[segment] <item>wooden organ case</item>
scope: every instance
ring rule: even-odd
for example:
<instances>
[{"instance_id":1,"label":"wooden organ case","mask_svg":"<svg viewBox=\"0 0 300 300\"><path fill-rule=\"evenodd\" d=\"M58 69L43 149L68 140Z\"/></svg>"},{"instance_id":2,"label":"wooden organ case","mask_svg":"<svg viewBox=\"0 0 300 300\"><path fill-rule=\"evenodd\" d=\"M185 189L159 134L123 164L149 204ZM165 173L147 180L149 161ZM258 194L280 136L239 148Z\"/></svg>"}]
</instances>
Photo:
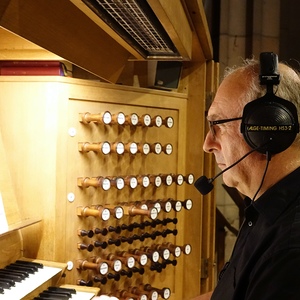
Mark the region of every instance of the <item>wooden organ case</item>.
<instances>
[{"instance_id":1,"label":"wooden organ case","mask_svg":"<svg viewBox=\"0 0 300 300\"><path fill-rule=\"evenodd\" d=\"M157 289L169 288L171 299L180 299L183 292L182 278L187 271L188 259L199 259L192 255L196 237L191 234L194 230L185 228L198 213L193 211L195 203L193 181L194 175L185 164L185 143L187 123L186 96L178 93L138 89L131 87L114 86L75 79L59 78L22 78L2 77L1 82L1 103L0 122L5 155L13 178L12 189L16 195L18 209L30 220L42 220L22 230L23 239L22 256L67 263L63 283L100 287L102 293L129 290L134 287L149 284ZM150 213L146 214L140 212L145 206ZM186 206L187 199L192 207ZM153 258L155 251L160 255Z\"/></svg>"},{"instance_id":2,"label":"wooden organ case","mask_svg":"<svg viewBox=\"0 0 300 300\"><path fill-rule=\"evenodd\" d=\"M203 13L192 15L195 31L191 30L185 21L189 34L183 34L182 41L192 47L186 52L193 57L193 61L183 63L180 92L159 90L104 83L96 81L52 76L0 76L0 161L2 168L0 176L0 190L9 227L0 233L0 265L1 269L19 259L42 262L46 266L62 269L57 273L22 299L31 299L50 285L71 287L83 292L90 292L94 295L109 294L124 298L143 299L137 289L147 293L156 289L159 299L190 300L199 294L212 290L214 283L214 220L215 209L212 194L202 198L193 186L194 179L204 174L212 176L213 162L204 156L202 146L205 133L205 115L206 105L217 85L218 67L212 60L207 28L202 24ZM121 46L112 48L120 54L116 60L103 65L104 52L111 51L108 45L98 44L98 48L89 47L87 41L92 42L100 30L77 12L71 2L80 6L80 1L56 0L50 3L39 1L39 13L32 19L37 7L35 0L22 7L17 0L5 0L8 9L4 6L0 8L0 25L68 59L113 82L119 75L123 61L127 61L129 54ZM0 54L4 53L5 59L44 59L50 55L35 47L26 50L27 44L17 45L12 52L7 51L7 46L0 43ZM78 39L71 37L73 47L63 47L60 38L70 35L64 17L60 18L63 11L68 11L69 24L77 23L79 17L84 30L78 32ZM184 1L191 11L198 11L198 1ZM86 43L85 55L76 54L73 48L82 49L82 38ZM169 9L181 11L183 1L178 1ZM0 35L5 37L4 41L15 40L0 30ZM162 4L169 8L168 1L149 1ZM13 17L16 13L22 22L16 22ZM56 30L47 29L49 21ZM42 29L47 28L46 36ZM97 60L100 52L102 59Z\"/></svg>"}]
</instances>

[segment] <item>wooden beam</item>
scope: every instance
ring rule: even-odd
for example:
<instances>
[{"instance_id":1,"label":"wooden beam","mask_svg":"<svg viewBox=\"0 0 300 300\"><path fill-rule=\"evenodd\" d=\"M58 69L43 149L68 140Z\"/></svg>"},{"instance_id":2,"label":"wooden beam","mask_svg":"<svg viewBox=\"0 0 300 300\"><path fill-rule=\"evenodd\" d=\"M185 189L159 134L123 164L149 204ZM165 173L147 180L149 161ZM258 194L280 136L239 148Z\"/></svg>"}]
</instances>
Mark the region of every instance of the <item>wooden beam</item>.
<instances>
[{"instance_id":1,"label":"wooden beam","mask_svg":"<svg viewBox=\"0 0 300 300\"><path fill-rule=\"evenodd\" d=\"M1 27L0 28L0 60L58 60L62 61L62 58L49 51L48 51L33 43Z\"/></svg>"},{"instance_id":2,"label":"wooden beam","mask_svg":"<svg viewBox=\"0 0 300 300\"><path fill-rule=\"evenodd\" d=\"M148 3L161 23L171 39L180 54L184 60L191 60L192 52L192 30L180 0L172 0L172 6L169 0L147 0Z\"/></svg>"},{"instance_id":3,"label":"wooden beam","mask_svg":"<svg viewBox=\"0 0 300 300\"><path fill-rule=\"evenodd\" d=\"M145 60L141 54L136 50L125 40L118 34L107 24L93 11L81 0L68 0L70 1L75 5L103 30L132 55L131 59L135 60L140 60L144 61Z\"/></svg>"},{"instance_id":4,"label":"wooden beam","mask_svg":"<svg viewBox=\"0 0 300 300\"><path fill-rule=\"evenodd\" d=\"M213 59L213 50L212 43L205 13L202 1L198 0L185 0L184 2L189 15L191 20L191 22L200 42L201 47L203 52L206 59L209 60Z\"/></svg>"},{"instance_id":5,"label":"wooden beam","mask_svg":"<svg viewBox=\"0 0 300 300\"><path fill-rule=\"evenodd\" d=\"M37 0L27 0L25 4L22 0L3 0L0 6L0 26L40 46L70 62L92 73L109 82L116 82L122 71L130 55L130 54L72 3L68 0L53 0L49 1Z\"/></svg>"}]
</instances>

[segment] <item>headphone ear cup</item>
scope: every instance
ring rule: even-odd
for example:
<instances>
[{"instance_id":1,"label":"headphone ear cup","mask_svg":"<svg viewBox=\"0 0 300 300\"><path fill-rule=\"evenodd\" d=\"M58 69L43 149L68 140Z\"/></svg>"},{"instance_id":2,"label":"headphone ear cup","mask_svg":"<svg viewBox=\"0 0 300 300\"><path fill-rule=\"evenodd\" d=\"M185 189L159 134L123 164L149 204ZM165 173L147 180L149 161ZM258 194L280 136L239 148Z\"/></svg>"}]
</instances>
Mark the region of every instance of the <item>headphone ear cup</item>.
<instances>
[{"instance_id":1,"label":"headphone ear cup","mask_svg":"<svg viewBox=\"0 0 300 300\"><path fill-rule=\"evenodd\" d=\"M291 102L278 97L272 94L273 95L266 94L266 95L247 104L244 108L241 127L241 131L247 144L253 149L258 148L257 151L264 154L268 152L271 154L279 153L287 149L294 141L299 130L297 111L296 107Z\"/></svg>"}]
</instances>

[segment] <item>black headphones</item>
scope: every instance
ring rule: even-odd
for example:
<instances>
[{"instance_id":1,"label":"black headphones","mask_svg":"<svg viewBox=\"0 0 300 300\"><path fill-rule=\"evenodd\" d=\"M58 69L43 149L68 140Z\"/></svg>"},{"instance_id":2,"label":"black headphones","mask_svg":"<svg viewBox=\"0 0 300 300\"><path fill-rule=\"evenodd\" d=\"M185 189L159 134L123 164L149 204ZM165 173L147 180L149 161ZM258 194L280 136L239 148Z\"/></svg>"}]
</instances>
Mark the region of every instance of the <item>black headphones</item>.
<instances>
[{"instance_id":1,"label":"black headphones","mask_svg":"<svg viewBox=\"0 0 300 300\"><path fill-rule=\"evenodd\" d=\"M277 55L272 52L265 52L260 54L260 74L259 76L261 85L266 85L267 91L264 96L249 103L244 107L241 126L241 132L243 135L245 140L251 148L255 149L259 152L264 154L268 153L273 154L279 153L287 149L294 141L299 130L299 126L297 110L294 104L289 101L276 96L273 91L273 86L279 84L280 76L277 69L278 61Z\"/></svg>"}]
</instances>

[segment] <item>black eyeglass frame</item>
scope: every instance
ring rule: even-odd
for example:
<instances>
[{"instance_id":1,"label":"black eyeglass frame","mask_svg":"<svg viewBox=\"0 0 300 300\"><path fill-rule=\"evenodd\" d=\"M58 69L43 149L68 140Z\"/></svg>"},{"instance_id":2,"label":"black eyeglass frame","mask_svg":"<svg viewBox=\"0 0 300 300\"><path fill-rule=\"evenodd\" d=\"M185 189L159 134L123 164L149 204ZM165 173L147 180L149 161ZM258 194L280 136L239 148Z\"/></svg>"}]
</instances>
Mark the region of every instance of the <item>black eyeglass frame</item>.
<instances>
[{"instance_id":1,"label":"black eyeglass frame","mask_svg":"<svg viewBox=\"0 0 300 300\"><path fill-rule=\"evenodd\" d=\"M237 117L235 118L224 119L218 120L212 120L214 121L207 120L209 124L209 128L211 133L212 133L213 137L217 136L216 135L215 131L213 127L214 125L223 124L229 122L238 120L242 120L242 117Z\"/></svg>"}]
</instances>

